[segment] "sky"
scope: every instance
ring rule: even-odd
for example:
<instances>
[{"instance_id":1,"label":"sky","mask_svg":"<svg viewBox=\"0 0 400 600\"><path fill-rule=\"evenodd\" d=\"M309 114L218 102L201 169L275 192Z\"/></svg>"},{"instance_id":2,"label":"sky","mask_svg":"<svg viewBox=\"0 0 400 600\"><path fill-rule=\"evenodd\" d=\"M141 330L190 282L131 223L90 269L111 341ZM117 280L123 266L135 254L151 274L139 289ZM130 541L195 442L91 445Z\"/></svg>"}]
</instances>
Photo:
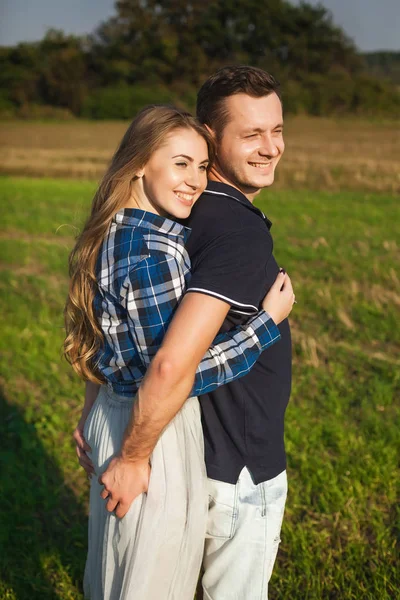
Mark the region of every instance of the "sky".
<instances>
[{"instance_id":1,"label":"sky","mask_svg":"<svg viewBox=\"0 0 400 600\"><path fill-rule=\"evenodd\" d=\"M11 45L24 41L33 41L41 39L49 27L61 29L68 33L79 35L92 32L98 24L114 14L114 0L0 0L0 45ZM314 5L321 3L332 12L334 22L342 27L347 34L354 40L358 48L363 51L384 50L400 50L400 0L307 0ZM295 4L301 0L291 0Z\"/></svg>"}]
</instances>

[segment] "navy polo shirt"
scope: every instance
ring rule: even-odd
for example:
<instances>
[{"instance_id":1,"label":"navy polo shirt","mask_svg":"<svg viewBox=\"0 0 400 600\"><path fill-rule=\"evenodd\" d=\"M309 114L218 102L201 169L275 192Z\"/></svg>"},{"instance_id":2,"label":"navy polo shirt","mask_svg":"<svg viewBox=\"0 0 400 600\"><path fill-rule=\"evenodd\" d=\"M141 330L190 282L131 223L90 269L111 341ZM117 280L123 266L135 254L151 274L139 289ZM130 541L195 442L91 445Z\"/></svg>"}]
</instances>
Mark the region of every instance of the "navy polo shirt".
<instances>
[{"instance_id":1,"label":"navy polo shirt","mask_svg":"<svg viewBox=\"0 0 400 600\"><path fill-rule=\"evenodd\" d=\"M236 483L241 470L246 465L257 483L273 478L286 468L284 441L284 416L291 390L291 340L289 324L286 318L279 326L282 339L262 353L250 373L237 380L222 386L213 392L200 397L205 445L205 455L208 477L230 483ZM231 186L217 182L209 182L207 188L195 205L186 224L193 230L186 245L192 265L192 275L187 292L198 292L225 300L231 307L221 330L226 331L245 321L258 310L265 295L275 280L279 270L273 254L273 242L270 232L271 222L240 192Z\"/></svg>"}]
</instances>

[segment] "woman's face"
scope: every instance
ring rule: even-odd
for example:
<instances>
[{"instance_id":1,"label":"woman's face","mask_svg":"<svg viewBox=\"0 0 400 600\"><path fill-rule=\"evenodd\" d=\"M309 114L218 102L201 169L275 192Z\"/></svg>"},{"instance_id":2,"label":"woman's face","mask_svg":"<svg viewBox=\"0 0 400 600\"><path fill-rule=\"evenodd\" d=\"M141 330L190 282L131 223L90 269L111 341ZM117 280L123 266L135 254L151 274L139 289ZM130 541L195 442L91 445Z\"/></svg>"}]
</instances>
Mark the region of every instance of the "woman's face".
<instances>
[{"instance_id":1,"label":"woman's face","mask_svg":"<svg viewBox=\"0 0 400 600\"><path fill-rule=\"evenodd\" d=\"M194 204L207 185L208 150L206 140L193 129L178 129L167 136L164 144L154 152L145 167L138 173L139 179L134 182L133 195L141 209L151 211L163 216L171 216L179 219L183 219L188 217Z\"/></svg>"}]
</instances>

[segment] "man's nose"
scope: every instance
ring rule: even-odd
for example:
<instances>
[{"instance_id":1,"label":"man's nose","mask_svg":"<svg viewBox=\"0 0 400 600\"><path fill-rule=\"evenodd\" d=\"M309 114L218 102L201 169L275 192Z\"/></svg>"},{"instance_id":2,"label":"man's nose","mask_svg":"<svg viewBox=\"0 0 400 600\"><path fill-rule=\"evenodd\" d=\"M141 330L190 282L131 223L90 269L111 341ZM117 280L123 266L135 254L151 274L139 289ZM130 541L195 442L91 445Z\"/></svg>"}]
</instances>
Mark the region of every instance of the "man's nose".
<instances>
[{"instance_id":1,"label":"man's nose","mask_svg":"<svg viewBox=\"0 0 400 600\"><path fill-rule=\"evenodd\" d=\"M275 142L271 136L264 136L262 146L260 147L259 152L261 155L271 157L275 157L279 154L279 150Z\"/></svg>"}]
</instances>

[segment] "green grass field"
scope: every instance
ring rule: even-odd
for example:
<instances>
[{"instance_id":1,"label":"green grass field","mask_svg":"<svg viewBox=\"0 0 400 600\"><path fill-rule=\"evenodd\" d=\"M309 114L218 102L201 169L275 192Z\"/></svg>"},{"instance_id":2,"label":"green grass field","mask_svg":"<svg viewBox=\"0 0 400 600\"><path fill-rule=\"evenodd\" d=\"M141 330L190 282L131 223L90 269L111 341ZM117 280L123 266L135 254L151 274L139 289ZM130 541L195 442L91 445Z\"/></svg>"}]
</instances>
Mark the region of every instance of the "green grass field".
<instances>
[{"instance_id":1,"label":"green grass field","mask_svg":"<svg viewBox=\"0 0 400 600\"><path fill-rule=\"evenodd\" d=\"M292 277L298 302L291 316L294 344L294 387L285 425L290 487L279 555L270 588L270 600L394 600L399 589L398 562L399 513L398 504L399 409L400 333L399 323L400 299L398 228L400 213L396 196L388 194L270 190L257 202L274 222L275 256ZM1 413L0 418L1 461L0 468L0 599L21 600L79 599L85 556L88 483L76 460L71 437L83 400L83 387L62 358L63 321L62 310L67 288L67 255L87 211L94 188L94 182L6 178L0 178L2 229L0 236Z\"/></svg>"}]
</instances>

